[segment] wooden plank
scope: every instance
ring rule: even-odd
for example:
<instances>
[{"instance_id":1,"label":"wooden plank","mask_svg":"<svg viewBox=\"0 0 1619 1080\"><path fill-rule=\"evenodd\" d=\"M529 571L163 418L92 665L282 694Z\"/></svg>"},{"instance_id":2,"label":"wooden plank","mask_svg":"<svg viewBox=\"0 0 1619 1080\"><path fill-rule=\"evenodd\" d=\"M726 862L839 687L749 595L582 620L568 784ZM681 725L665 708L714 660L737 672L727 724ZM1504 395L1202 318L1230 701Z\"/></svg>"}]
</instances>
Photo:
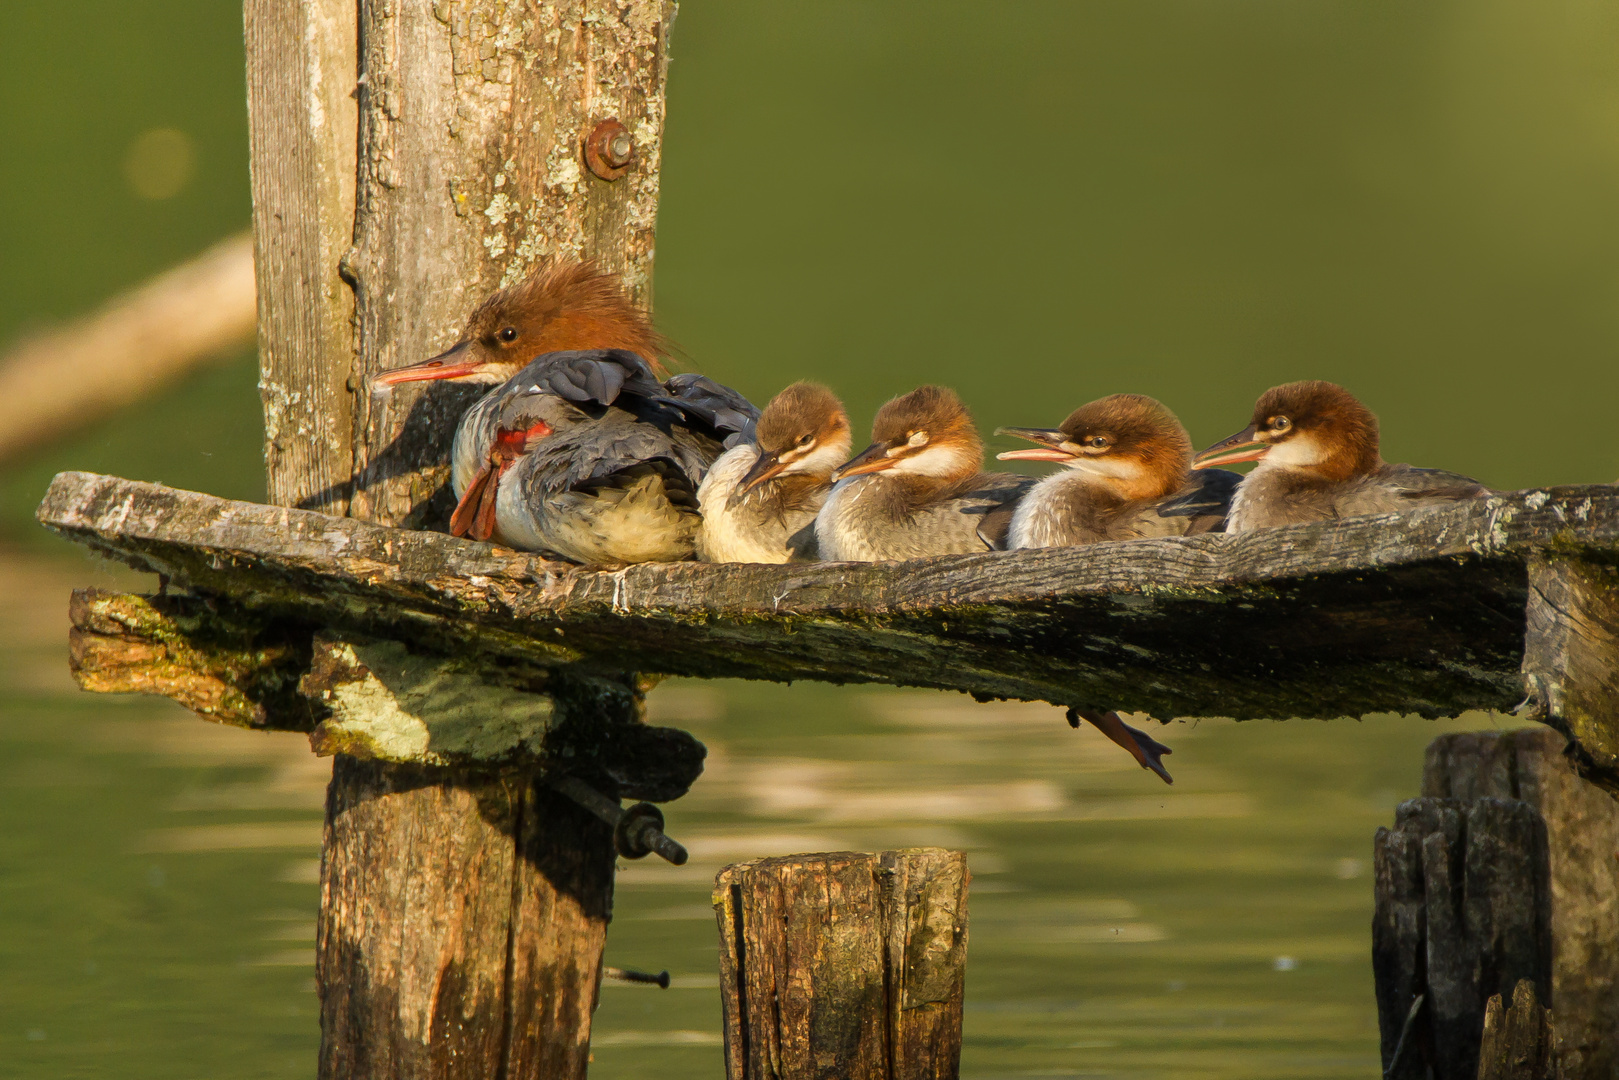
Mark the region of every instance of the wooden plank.
<instances>
[{"instance_id":1,"label":"wooden plank","mask_svg":"<svg viewBox=\"0 0 1619 1080\"><path fill-rule=\"evenodd\" d=\"M721 991L728 1080L808 1080L830 1076L877 1080L942 1080L958 1076L967 938L967 868L964 854L936 849L915 849L871 854L844 852L763 859L729 866L718 874L714 895L721 945Z\"/></svg>"},{"instance_id":2,"label":"wooden plank","mask_svg":"<svg viewBox=\"0 0 1619 1080\"><path fill-rule=\"evenodd\" d=\"M1331 717L1393 711L1438 717L1478 708L1509 709L1520 701L1528 558L1548 546L1610 552L1619 547L1619 492L1605 486L1529 492L1416 512L1398 522L1377 518L1223 535L874 564L751 565L645 564L612 571L587 569L446 536L229 501L113 478L65 472L55 480L38 513L41 521L65 536L245 606L393 637L525 657L535 665L583 663L695 676L898 683L1090 707L1111 706L1160 716Z\"/></svg>"}]
</instances>

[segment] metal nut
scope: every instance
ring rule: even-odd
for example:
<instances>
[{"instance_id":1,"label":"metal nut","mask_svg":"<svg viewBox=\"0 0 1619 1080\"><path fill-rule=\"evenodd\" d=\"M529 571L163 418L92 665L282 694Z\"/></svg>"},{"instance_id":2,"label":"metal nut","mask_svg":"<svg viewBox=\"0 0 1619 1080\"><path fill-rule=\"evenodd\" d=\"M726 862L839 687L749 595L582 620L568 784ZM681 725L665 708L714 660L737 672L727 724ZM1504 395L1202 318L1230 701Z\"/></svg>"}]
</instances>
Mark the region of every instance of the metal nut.
<instances>
[{"instance_id":1,"label":"metal nut","mask_svg":"<svg viewBox=\"0 0 1619 1080\"><path fill-rule=\"evenodd\" d=\"M603 180L615 180L623 176L635 159L635 146L633 138L627 128L615 118L610 118L597 124L585 141L584 148L586 163L592 173Z\"/></svg>"}]
</instances>

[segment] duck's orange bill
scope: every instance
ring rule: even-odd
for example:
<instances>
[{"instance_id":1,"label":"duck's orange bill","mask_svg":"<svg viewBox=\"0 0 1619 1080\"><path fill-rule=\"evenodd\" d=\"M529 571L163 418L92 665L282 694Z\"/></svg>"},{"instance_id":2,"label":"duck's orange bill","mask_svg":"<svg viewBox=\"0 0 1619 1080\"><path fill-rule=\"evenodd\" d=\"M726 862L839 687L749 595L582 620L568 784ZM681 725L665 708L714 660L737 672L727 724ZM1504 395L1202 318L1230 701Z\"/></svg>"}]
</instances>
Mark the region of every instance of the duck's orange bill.
<instances>
[{"instance_id":1,"label":"duck's orange bill","mask_svg":"<svg viewBox=\"0 0 1619 1080\"><path fill-rule=\"evenodd\" d=\"M1016 427L1001 427L996 429L995 435L1008 435L1040 444L1039 448L1001 452L996 455L997 460L1020 460L1064 463L1073 459L1075 455L1061 448L1060 444L1065 441L1066 435L1059 429L1039 429Z\"/></svg>"},{"instance_id":2,"label":"duck's orange bill","mask_svg":"<svg viewBox=\"0 0 1619 1080\"><path fill-rule=\"evenodd\" d=\"M833 473L834 481L852 476L872 473L893 468L897 462L897 458L889 457L887 453L888 447L882 443L873 443Z\"/></svg>"},{"instance_id":3,"label":"duck's orange bill","mask_svg":"<svg viewBox=\"0 0 1619 1080\"><path fill-rule=\"evenodd\" d=\"M1201 469L1228 464L1259 460L1269 452L1271 444L1257 440L1257 428L1251 425L1241 431L1214 444L1195 456L1192 469Z\"/></svg>"},{"instance_id":4,"label":"duck's orange bill","mask_svg":"<svg viewBox=\"0 0 1619 1080\"><path fill-rule=\"evenodd\" d=\"M371 379L374 388L384 388L412 381L444 380L458 378L477 374L481 366L467 343L462 342L443 353L419 363L383 372Z\"/></svg>"}]
</instances>

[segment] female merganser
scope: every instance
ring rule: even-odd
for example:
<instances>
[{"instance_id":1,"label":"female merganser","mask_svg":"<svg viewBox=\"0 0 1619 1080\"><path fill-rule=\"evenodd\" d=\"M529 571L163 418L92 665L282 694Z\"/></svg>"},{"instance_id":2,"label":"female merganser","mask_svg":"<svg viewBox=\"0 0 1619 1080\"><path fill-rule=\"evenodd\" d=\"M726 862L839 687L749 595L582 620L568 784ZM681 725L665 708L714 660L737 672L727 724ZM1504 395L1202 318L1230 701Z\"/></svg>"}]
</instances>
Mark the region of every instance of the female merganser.
<instances>
[{"instance_id":1,"label":"female merganser","mask_svg":"<svg viewBox=\"0 0 1619 1080\"><path fill-rule=\"evenodd\" d=\"M1194 469L1252 460L1260 463L1238 486L1225 524L1228 532L1400 511L1491 494L1490 490L1472 478L1445 471L1382 462L1379 452L1379 427L1377 417L1341 386L1322 381L1302 381L1275 387L1258 399L1250 426L1197 454Z\"/></svg>"},{"instance_id":2,"label":"female merganser","mask_svg":"<svg viewBox=\"0 0 1619 1080\"><path fill-rule=\"evenodd\" d=\"M834 472L835 485L814 523L820 558L829 561L878 561L986 551L1003 546L1015 502L1032 486L1033 479L1013 474L981 472L983 446L969 412L954 392L939 386L925 386L887 402L875 416L871 446Z\"/></svg>"},{"instance_id":3,"label":"female merganser","mask_svg":"<svg viewBox=\"0 0 1619 1080\"><path fill-rule=\"evenodd\" d=\"M380 390L409 381L442 380L497 384L461 418L452 449L452 484L459 501L451 523L451 532L593 564L690 559L697 527L696 486L721 449L720 441L757 412L741 396L701 376L687 375L660 383L655 357L666 347L615 279L586 262L551 263L526 281L489 297L472 315L455 347L427 361L385 373L373 381Z\"/></svg>"},{"instance_id":4,"label":"female merganser","mask_svg":"<svg viewBox=\"0 0 1619 1080\"><path fill-rule=\"evenodd\" d=\"M848 419L840 400L823 385L800 381L784 389L771 400L759 416L752 441L744 440L721 455L706 475L697 494L703 521L697 544L698 559L710 562L781 563L815 558L814 521L832 487L831 474L848 455L851 441Z\"/></svg>"},{"instance_id":5,"label":"female merganser","mask_svg":"<svg viewBox=\"0 0 1619 1080\"><path fill-rule=\"evenodd\" d=\"M1222 527L1231 496L1241 477L1226 470L1192 473L1192 447L1185 429L1171 411L1152 398L1134 394L1114 394L1078 408L1056 429L1002 427L996 431L1037 442L1042 448L999 453L998 460L1054 461L1067 468L1038 482L1019 503L1012 519L1009 546L1013 548L1052 547L1219 531Z\"/></svg>"},{"instance_id":6,"label":"female merganser","mask_svg":"<svg viewBox=\"0 0 1619 1080\"><path fill-rule=\"evenodd\" d=\"M454 346L427 360L381 373L370 382L374 391L384 392L409 381L444 381L501 386L542 355L566 351L620 349L648 359L654 380L661 371L657 359L668 352L667 343L652 327L647 315L633 304L616 276L598 269L593 262L550 259L525 280L491 295L473 311ZM459 500L490 461L495 448L495 417L505 399L492 391L471 406L459 422L451 455L452 485Z\"/></svg>"}]
</instances>

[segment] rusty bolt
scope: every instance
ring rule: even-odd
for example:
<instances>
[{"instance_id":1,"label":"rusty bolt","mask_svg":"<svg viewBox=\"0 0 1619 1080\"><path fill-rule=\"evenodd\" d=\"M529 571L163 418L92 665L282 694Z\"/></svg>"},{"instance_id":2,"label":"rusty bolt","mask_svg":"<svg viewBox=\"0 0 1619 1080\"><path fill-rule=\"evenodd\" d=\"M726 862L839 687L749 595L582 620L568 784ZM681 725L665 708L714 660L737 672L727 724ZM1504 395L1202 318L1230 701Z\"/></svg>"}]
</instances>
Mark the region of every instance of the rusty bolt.
<instances>
[{"instance_id":1,"label":"rusty bolt","mask_svg":"<svg viewBox=\"0 0 1619 1080\"><path fill-rule=\"evenodd\" d=\"M585 141L585 158L590 171L599 178L611 181L624 175L635 158L635 144L629 131L615 117L599 122Z\"/></svg>"}]
</instances>

